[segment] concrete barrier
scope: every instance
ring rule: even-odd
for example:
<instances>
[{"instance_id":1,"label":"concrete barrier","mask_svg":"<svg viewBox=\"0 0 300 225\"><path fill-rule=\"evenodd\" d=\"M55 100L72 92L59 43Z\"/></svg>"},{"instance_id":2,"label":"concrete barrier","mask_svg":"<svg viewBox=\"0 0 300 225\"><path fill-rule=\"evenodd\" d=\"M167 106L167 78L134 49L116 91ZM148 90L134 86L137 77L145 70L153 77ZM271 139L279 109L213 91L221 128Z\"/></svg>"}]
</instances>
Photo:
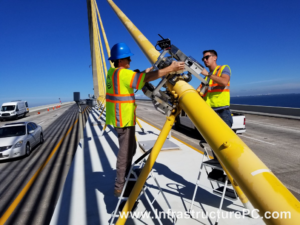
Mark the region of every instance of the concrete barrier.
<instances>
[{"instance_id":1,"label":"concrete barrier","mask_svg":"<svg viewBox=\"0 0 300 225\"><path fill-rule=\"evenodd\" d=\"M247 105L231 104L230 107L231 110L236 112L240 112L250 114L262 115L278 117L296 119L300 119L300 108L281 107L267 106L251 105ZM137 102L149 102L149 104L152 104L150 100L146 99L137 99Z\"/></svg>"},{"instance_id":2,"label":"concrete barrier","mask_svg":"<svg viewBox=\"0 0 300 225\"><path fill-rule=\"evenodd\" d=\"M29 108L29 112L33 112L44 109L55 107L58 105L62 105L75 104L75 102L73 101L69 102L65 102L61 104L59 103L52 104L48 105L33 107Z\"/></svg>"},{"instance_id":3,"label":"concrete barrier","mask_svg":"<svg viewBox=\"0 0 300 225\"><path fill-rule=\"evenodd\" d=\"M265 106L249 105L245 105L231 104L230 109L231 107L232 111L240 111L240 112L256 114L263 115L263 114L268 115L283 117L283 116L286 117L290 118L299 117L300 120L300 108L281 107Z\"/></svg>"}]
</instances>

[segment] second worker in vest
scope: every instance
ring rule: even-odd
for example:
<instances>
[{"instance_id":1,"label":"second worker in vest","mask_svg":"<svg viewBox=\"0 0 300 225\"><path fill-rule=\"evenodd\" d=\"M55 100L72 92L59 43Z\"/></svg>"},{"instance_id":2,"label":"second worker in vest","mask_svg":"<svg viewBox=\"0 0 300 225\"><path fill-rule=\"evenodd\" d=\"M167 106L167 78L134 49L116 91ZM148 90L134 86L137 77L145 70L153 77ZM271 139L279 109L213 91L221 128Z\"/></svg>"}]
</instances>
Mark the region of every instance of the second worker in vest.
<instances>
[{"instance_id":1,"label":"second worker in vest","mask_svg":"<svg viewBox=\"0 0 300 225\"><path fill-rule=\"evenodd\" d=\"M109 68L106 81L106 125L112 125L115 129L118 135L119 145L119 151L117 157L116 171L117 171L115 184L114 195L118 197L121 193L125 182L125 177L129 171L132 163L132 159L136 151L135 129L136 119L136 106L135 102L134 89L141 90L145 83L158 79L170 73L184 69L184 62L174 62L169 66L161 70L150 72L151 68L146 69L145 71L140 73L129 70L131 61L130 57L133 55L128 46L124 43L117 43L112 47L110 60L114 63L115 68Z\"/></svg>"},{"instance_id":2,"label":"second worker in vest","mask_svg":"<svg viewBox=\"0 0 300 225\"><path fill-rule=\"evenodd\" d=\"M227 125L231 128L233 121L229 107L230 105L230 81L231 71L228 65L221 66L217 65L217 52L214 50L207 50L203 52L203 56L202 60L207 68L209 69L209 73L205 68L201 73L206 76L205 80L209 81L209 85L208 89L202 97L206 102L223 120ZM221 181L225 181L225 176L223 175L223 171L218 170L214 169L208 176L213 179ZM200 92L201 85L196 89ZM217 159L217 158L213 151L214 158Z\"/></svg>"}]
</instances>

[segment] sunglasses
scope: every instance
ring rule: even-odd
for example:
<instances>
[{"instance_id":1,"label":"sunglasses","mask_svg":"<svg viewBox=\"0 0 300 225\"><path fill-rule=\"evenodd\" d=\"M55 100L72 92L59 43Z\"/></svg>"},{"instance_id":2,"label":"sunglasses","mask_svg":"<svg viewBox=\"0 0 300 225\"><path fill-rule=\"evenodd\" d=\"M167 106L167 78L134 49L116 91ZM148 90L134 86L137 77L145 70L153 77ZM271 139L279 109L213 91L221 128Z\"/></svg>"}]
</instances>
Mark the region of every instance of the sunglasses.
<instances>
[{"instance_id":1,"label":"sunglasses","mask_svg":"<svg viewBox=\"0 0 300 225\"><path fill-rule=\"evenodd\" d=\"M202 59L203 63L205 61L203 60L208 60L210 56L213 56L211 55L206 55L208 56L204 56Z\"/></svg>"}]
</instances>

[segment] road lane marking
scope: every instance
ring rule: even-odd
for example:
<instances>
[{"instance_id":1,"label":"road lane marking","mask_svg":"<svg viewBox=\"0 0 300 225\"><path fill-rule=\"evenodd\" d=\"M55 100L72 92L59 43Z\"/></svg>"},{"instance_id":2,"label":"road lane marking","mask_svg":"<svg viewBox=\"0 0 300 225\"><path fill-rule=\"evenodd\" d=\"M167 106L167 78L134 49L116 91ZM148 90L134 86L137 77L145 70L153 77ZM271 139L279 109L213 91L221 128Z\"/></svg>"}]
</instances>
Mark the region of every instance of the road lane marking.
<instances>
[{"instance_id":1,"label":"road lane marking","mask_svg":"<svg viewBox=\"0 0 300 225\"><path fill-rule=\"evenodd\" d=\"M37 124L39 124L39 125L44 123L44 121L41 122Z\"/></svg>"},{"instance_id":2,"label":"road lane marking","mask_svg":"<svg viewBox=\"0 0 300 225\"><path fill-rule=\"evenodd\" d=\"M254 138L249 137L244 135L240 136L243 137L245 137L251 139L261 142L266 143L272 145L277 145L269 142L264 141Z\"/></svg>"},{"instance_id":3,"label":"road lane marking","mask_svg":"<svg viewBox=\"0 0 300 225\"><path fill-rule=\"evenodd\" d=\"M4 213L0 219L0 225L4 225L8 218L9 218L23 198L34 182L45 167L55 153L62 143L63 141L71 131L76 123L78 122L78 118L69 129L67 132L54 148L51 153L46 160L39 168L37 171L28 182L26 185L15 199L13 202ZM82 112L83 114L88 107L86 107L86 109Z\"/></svg>"},{"instance_id":4,"label":"road lane marking","mask_svg":"<svg viewBox=\"0 0 300 225\"><path fill-rule=\"evenodd\" d=\"M271 172L271 170L269 169L261 169L257 170L251 173L252 176L254 176L261 173L267 172Z\"/></svg>"},{"instance_id":5,"label":"road lane marking","mask_svg":"<svg viewBox=\"0 0 300 225\"><path fill-rule=\"evenodd\" d=\"M247 123L257 124L260 125L270 127L277 128L281 129L286 130L297 132L300 132L300 130L292 127L276 126L270 124L257 122L247 120L246 124Z\"/></svg>"}]
</instances>

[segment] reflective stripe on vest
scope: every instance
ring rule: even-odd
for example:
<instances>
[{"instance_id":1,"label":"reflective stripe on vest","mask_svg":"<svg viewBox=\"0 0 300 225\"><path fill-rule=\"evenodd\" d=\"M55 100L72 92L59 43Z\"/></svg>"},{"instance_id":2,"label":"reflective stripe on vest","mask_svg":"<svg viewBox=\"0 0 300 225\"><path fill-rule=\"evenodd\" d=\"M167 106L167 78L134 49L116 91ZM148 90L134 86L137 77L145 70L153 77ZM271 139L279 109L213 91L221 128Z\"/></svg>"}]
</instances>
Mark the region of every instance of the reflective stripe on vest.
<instances>
[{"instance_id":1,"label":"reflective stripe on vest","mask_svg":"<svg viewBox=\"0 0 300 225\"><path fill-rule=\"evenodd\" d=\"M206 102L212 107L218 107L230 105L230 82L225 86L220 85L212 80L210 78L209 82L209 86L207 91L203 97ZM217 66L214 70L212 74L220 77L225 67L228 67L230 71L230 69L228 65L225 65L221 66ZM207 76L206 79L207 81Z\"/></svg>"},{"instance_id":2,"label":"reflective stripe on vest","mask_svg":"<svg viewBox=\"0 0 300 225\"><path fill-rule=\"evenodd\" d=\"M217 66L214 70L212 74L213 75L215 75L216 72L220 66ZM206 76L205 78L206 82L208 80L209 83L211 83L210 80L211 79ZM204 98L207 94L207 90L210 88L208 88L204 94L203 96ZM203 86L201 82L200 87L200 91L202 87Z\"/></svg>"},{"instance_id":3,"label":"reflective stripe on vest","mask_svg":"<svg viewBox=\"0 0 300 225\"><path fill-rule=\"evenodd\" d=\"M131 88L138 88L142 77L143 73L135 73L131 80L130 85Z\"/></svg>"},{"instance_id":4,"label":"reflective stripe on vest","mask_svg":"<svg viewBox=\"0 0 300 225\"><path fill-rule=\"evenodd\" d=\"M115 70L112 76L113 89L114 93L115 94L119 94L120 92L120 88L119 81L118 77L119 79L119 74L121 70L122 69L118 69L116 70Z\"/></svg>"},{"instance_id":5,"label":"reflective stripe on vest","mask_svg":"<svg viewBox=\"0 0 300 225\"><path fill-rule=\"evenodd\" d=\"M118 103L130 102L134 102L135 101L135 97L134 94L130 94L118 95L108 94L107 92L106 96L106 100L109 102Z\"/></svg>"}]
</instances>

